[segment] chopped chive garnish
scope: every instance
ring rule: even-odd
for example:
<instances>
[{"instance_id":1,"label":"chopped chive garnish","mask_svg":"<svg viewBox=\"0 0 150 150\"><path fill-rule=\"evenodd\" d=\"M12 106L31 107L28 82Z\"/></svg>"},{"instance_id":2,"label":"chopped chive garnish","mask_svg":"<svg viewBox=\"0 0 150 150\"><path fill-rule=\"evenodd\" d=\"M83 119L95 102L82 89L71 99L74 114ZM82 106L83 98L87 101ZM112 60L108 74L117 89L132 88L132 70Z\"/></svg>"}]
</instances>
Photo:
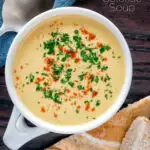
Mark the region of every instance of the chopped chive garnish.
<instances>
[{"instance_id":1,"label":"chopped chive garnish","mask_svg":"<svg viewBox=\"0 0 150 150\"><path fill-rule=\"evenodd\" d=\"M106 51L110 50L112 48L110 46L106 45L105 45L100 48L100 52L101 54L105 52Z\"/></svg>"},{"instance_id":2,"label":"chopped chive garnish","mask_svg":"<svg viewBox=\"0 0 150 150\"><path fill-rule=\"evenodd\" d=\"M99 77L97 75L94 79L95 82L98 83L99 83Z\"/></svg>"},{"instance_id":3,"label":"chopped chive garnish","mask_svg":"<svg viewBox=\"0 0 150 150\"><path fill-rule=\"evenodd\" d=\"M105 94L105 99L108 100L108 94Z\"/></svg>"},{"instance_id":4,"label":"chopped chive garnish","mask_svg":"<svg viewBox=\"0 0 150 150\"><path fill-rule=\"evenodd\" d=\"M48 78L48 74L46 73L41 73L42 76L47 76Z\"/></svg>"},{"instance_id":5,"label":"chopped chive garnish","mask_svg":"<svg viewBox=\"0 0 150 150\"><path fill-rule=\"evenodd\" d=\"M42 89L41 85L39 83L36 88L36 91L41 91Z\"/></svg>"},{"instance_id":6,"label":"chopped chive garnish","mask_svg":"<svg viewBox=\"0 0 150 150\"><path fill-rule=\"evenodd\" d=\"M29 78L30 82L33 82L35 77L32 73L30 73Z\"/></svg>"},{"instance_id":7,"label":"chopped chive garnish","mask_svg":"<svg viewBox=\"0 0 150 150\"><path fill-rule=\"evenodd\" d=\"M65 55L61 60L62 62L66 61L69 56L69 54L65 54Z\"/></svg>"},{"instance_id":8,"label":"chopped chive garnish","mask_svg":"<svg viewBox=\"0 0 150 150\"><path fill-rule=\"evenodd\" d=\"M45 85L43 86L48 86L48 83L46 82L42 83Z\"/></svg>"},{"instance_id":9,"label":"chopped chive garnish","mask_svg":"<svg viewBox=\"0 0 150 150\"><path fill-rule=\"evenodd\" d=\"M97 107L100 106L100 100L98 100L97 99L96 104Z\"/></svg>"},{"instance_id":10,"label":"chopped chive garnish","mask_svg":"<svg viewBox=\"0 0 150 150\"><path fill-rule=\"evenodd\" d=\"M78 85L77 88L80 90L84 90L84 87L82 85Z\"/></svg>"},{"instance_id":11,"label":"chopped chive garnish","mask_svg":"<svg viewBox=\"0 0 150 150\"><path fill-rule=\"evenodd\" d=\"M76 109L76 113L79 113L79 111L80 110Z\"/></svg>"},{"instance_id":12,"label":"chopped chive garnish","mask_svg":"<svg viewBox=\"0 0 150 150\"><path fill-rule=\"evenodd\" d=\"M87 74L82 72L83 73L79 75L80 81L82 81L83 80L85 75Z\"/></svg>"},{"instance_id":13,"label":"chopped chive garnish","mask_svg":"<svg viewBox=\"0 0 150 150\"><path fill-rule=\"evenodd\" d=\"M88 101L84 101L84 104L88 104L90 102Z\"/></svg>"},{"instance_id":14,"label":"chopped chive garnish","mask_svg":"<svg viewBox=\"0 0 150 150\"><path fill-rule=\"evenodd\" d=\"M104 66L106 65L102 66L101 70L104 71L106 71L108 68L108 66Z\"/></svg>"},{"instance_id":15,"label":"chopped chive garnish","mask_svg":"<svg viewBox=\"0 0 150 150\"><path fill-rule=\"evenodd\" d=\"M93 90L93 88L90 88L91 93Z\"/></svg>"},{"instance_id":16,"label":"chopped chive garnish","mask_svg":"<svg viewBox=\"0 0 150 150\"><path fill-rule=\"evenodd\" d=\"M72 88L74 85L74 83L72 82L68 82L68 83Z\"/></svg>"}]
</instances>

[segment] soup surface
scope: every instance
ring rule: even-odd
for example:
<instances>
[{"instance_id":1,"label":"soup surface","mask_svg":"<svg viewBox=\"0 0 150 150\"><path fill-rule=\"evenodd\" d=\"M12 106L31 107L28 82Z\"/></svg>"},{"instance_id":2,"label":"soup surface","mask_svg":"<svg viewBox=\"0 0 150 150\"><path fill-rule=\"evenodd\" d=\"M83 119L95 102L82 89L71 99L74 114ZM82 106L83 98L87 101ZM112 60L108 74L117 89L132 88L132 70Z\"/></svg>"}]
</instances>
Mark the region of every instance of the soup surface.
<instances>
[{"instance_id":1,"label":"soup surface","mask_svg":"<svg viewBox=\"0 0 150 150\"><path fill-rule=\"evenodd\" d=\"M14 60L13 71L13 79L17 94L23 103L33 114L46 121L54 124L65 125L74 125L86 123L95 119L107 111L114 103L118 96L124 83L125 68L123 52L118 42L112 33L103 25L85 16L71 15L52 17L51 19L46 20L31 30L21 42L19 46Z\"/></svg>"}]
</instances>

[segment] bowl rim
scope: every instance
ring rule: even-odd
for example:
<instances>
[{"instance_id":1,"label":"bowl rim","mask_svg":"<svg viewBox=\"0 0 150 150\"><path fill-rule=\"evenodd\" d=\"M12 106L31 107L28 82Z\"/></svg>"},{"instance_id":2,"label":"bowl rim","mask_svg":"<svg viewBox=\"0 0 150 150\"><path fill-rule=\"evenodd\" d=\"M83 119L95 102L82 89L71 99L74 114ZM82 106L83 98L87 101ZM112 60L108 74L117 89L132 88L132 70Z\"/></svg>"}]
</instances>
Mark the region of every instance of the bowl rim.
<instances>
[{"instance_id":1,"label":"bowl rim","mask_svg":"<svg viewBox=\"0 0 150 150\"><path fill-rule=\"evenodd\" d=\"M107 18L100 14L91 10L79 7L65 7L61 8L56 8L45 12L40 14L29 21L21 30L17 35L12 43L7 56L5 70L5 79L7 88L11 99L14 104L24 117L25 117L34 124L39 127L44 128L52 132L64 134L66 134L81 133L92 129L97 127L101 125L110 119L120 108L124 102L126 98L130 88L132 79L132 63L131 54L128 46L127 43L119 29L110 21ZM13 62L16 51L19 44L25 35L34 27L46 19L57 15L82 15L87 16L105 25L113 34L117 39L120 44L123 51L125 62L125 75L124 84L120 93L120 94L114 103L105 113L101 115L96 119L92 121L79 125L72 125L68 126L53 124L45 121L41 119L32 113L21 101L17 95L16 92L15 88L13 84L12 73L13 72L12 67Z\"/></svg>"}]
</instances>

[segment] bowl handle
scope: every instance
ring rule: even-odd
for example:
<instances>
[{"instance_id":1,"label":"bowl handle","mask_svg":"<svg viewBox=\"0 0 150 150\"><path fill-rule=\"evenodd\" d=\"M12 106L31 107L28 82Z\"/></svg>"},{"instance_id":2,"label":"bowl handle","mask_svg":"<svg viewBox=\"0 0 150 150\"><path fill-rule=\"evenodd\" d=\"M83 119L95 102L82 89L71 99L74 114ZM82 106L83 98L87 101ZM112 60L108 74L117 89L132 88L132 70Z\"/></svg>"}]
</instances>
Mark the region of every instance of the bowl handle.
<instances>
[{"instance_id":1,"label":"bowl handle","mask_svg":"<svg viewBox=\"0 0 150 150\"><path fill-rule=\"evenodd\" d=\"M5 33L9 31L8 27L7 29L3 24L0 29L0 36L1 36Z\"/></svg>"},{"instance_id":2,"label":"bowl handle","mask_svg":"<svg viewBox=\"0 0 150 150\"><path fill-rule=\"evenodd\" d=\"M8 147L12 150L16 150L18 149L26 143L31 140L41 135L48 133L50 131L37 127L29 127L25 122L23 117L16 107L14 107L8 124L5 132L3 137L3 141L6 145Z\"/></svg>"},{"instance_id":3,"label":"bowl handle","mask_svg":"<svg viewBox=\"0 0 150 150\"><path fill-rule=\"evenodd\" d=\"M2 25L0 28L0 37L7 32L11 32L9 31L15 32L19 32L20 28L18 28L14 29L3 24Z\"/></svg>"}]
</instances>

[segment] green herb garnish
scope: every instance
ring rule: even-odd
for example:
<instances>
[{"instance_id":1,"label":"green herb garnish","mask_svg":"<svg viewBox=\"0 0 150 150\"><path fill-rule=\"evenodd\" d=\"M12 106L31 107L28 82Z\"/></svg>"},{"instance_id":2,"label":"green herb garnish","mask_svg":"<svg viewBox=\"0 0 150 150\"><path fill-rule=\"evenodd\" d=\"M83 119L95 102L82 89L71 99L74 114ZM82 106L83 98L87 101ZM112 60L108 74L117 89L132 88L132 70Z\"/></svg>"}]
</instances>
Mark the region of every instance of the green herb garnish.
<instances>
[{"instance_id":1,"label":"green herb garnish","mask_svg":"<svg viewBox=\"0 0 150 150\"><path fill-rule=\"evenodd\" d=\"M30 73L29 78L30 82L33 82L35 77L32 73Z\"/></svg>"},{"instance_id":2,"label":"green herb garnish","mask_svg":"<svg viewBox=\"0 0 150 150\"><path fill-rule=\"evenodd\" d=\"M93 88L90 88L91 93L93 90Z\"/></svg>"},{"instance_id":3,"label":"green herb garnish","mask_svg":"<svg viewBox=\"0 0 150 150\"><path fill-rule=\"evenodd\" d=\"M66 61L69 56L69 54L65 54L65 55L61 60L62 62Z\"/></svg>"},{"instance_id":4,"label":"green herb garnish","mask_svg":"<svg viewBox=\"0 0 150 150\"><path fill-rule=\"evenodd\" d=\"M65 77L66 78L62 78L60 82L63 84L67 83L70 79L71 78L71 74L72 70L73 69L69 68L66 70Z\"/></svg>"},{"instance_id":5,"label":"green herb garnish","mask_svg":"<svg viewBox=\"0 0 150 150\"><path fill-rule=\"evenodd\" d=\"M84 90L84 87L82 85L78 85L77 88L80 90Z\"/></svg>"},{"instance_id":6,"label":"green herb garnish","mask_svg":"<svg viewBox=\"0 0 150 150\"><path fill-rule=\"evenodd\" d=\"M52 67L53 70L55 75L60 75L62 73L64 66L65 65L57 66L55 63Z\"/></svg>"},{"instance_id":7,"label":"green herb garnish","mask_svg":"<svg viewBox=\"0 0 150 150\"><path fill-rule=\"evenodd\" d=\"M101 70L104 71L106 71L108 68L108 66L104 66L106 65L102 66Z\"/></svg>"},{"instance_id":8,"label":"green herb garnish","mask_svg":"<svg viewBox=\"0 0 150 150\"><path fill-rule=\"evenodd\" d=\"M41 91L42 89L41 85L39 83L36 88L36 91Z\"/></svg>"},{"instance_id":9,"label":"green herb garnish","mask_svg":"<svg viewBox=\"0 0 150 150\"><path fill-rule=\"evenodd\" d=\"M79 113L79 111L80 110L76 109L76 113Z\"/></svg>"},{"instance_id":10,"label":"green herb garnish","mask_svg":"<svg viewBox=\"0 0 150 150\"><path fill-rule=\"evenodd\" d=\"M78 30L74 30L75 35L76 34L79 34L79 31Z\"/></svg>"},{"instance_id":11,"label":"green herb garnish","mask_svg":"<svg viewBox=\"0 0 150 150\"><path fill-rule=\"evenodd\" d=\"M80 81L83 81L84 77L86 74L86 73L81 72L83 73L78 76L80 79Z\"/></svg>"},{"instance_id":12,"label":"green herb garnish","mask_svg":"<svg viewBox=\"0 0 150 150\"><path fill-rule=\"evenodd\" d=\"M105 94L105 99L108 100L108 94Z\"/></svg>"},{"instance_id":13,"label":"green herb garnish","mask_svg":"<svg viewBox=\"0 0 150 150\"><path fill-rule=\"evenodd\" d=\"M46 73L41 73L42 76L47 76L48 78L48 74Z\"/></svg>"},{"instance_id":14,"label":"green herb garnish","mask_svg":"<svg viewBox=\"0 0 150 150\"><path fill-rule=\"evenodd\" d=\"M75 34L73 37L73 39L76 43L76 48L79 49L77 48L81 49L86 46L82 43L82 38L80 37L79 32L75 31L74 30Z\"/></svg>"},{"instance_id":15,"label":"green herb garnish","mask_svg":"<svg viewBox=\"0 0 150 150\"><path fill-rule=\"evenodd\" d=\"M46 56L46 51L43 55L44 59Z\"/></svg>"},{"instance_id":16,"label":"green herb garnish","mask_svg":"<svg viewBox=\"0 0 150 150\"><path fill-rule=\"evenodd\" d=\"M84 104L88 104L90 102L88 101L84 101Z\"/></svg>"},{"instance_id":17,"label":"green herb garnish","mask_svg":"<svg viewBox=\"0 0 150 150\"><path fill-rule=\"evenodd\" d=\"M86 52L87 51L82 50L80 53L81 56L83 61L86 62L88 61L88 56Z\"/></svg>"},{"instance_id":18,"label":"green herb garnish","mask_svg":"<svg viewBox=\"0 0 150 150\"><path fill-rule=\"evenodd\" d=\"M97 107L100 106L100 100L98 100L97 99L96 104Z\"/></svg>"},{"instance_id":19,"label":"green herb garnish","mask_svg":"<svg viewBox=\"0 0 150 150\"><path fill-rule=\"evenodd\" d=\"M105 45L100 48L100 52L101 54L105 52L106 51L110 50L112 48L110 46L106 45Z\"/></svg>"},{"instance_id":20,"label":"green herb garnish","mask_svg":"<svg viewBox=\"0 0 150 150\"><path fill-rule=\"evenodd\" d=\"M55 40L49 40L43 43L44 45L44 49L49 51L46 53L49 54L49 55L53 53L54 52L55 44Z\"/></svg>"},{"instance_id":21,"label":"green herb garnish","mask_svg":"<svg viewBox=\"0 0 150 150\"><path fill-rule=\"evenodd\" d=\"M52 31L51 36L56 37L60 34L57 32L53 32Z\"/></svg>"},{"instance_id":22,"label":"green herb garnish","mask_svg":"<svg viewBox=\"0 0 150 150\"><path fill-rule=\"evenodd\" d=\"M46 82L42 83L45 85L43 86L48 86L48 83Z\"/></svg>"},{"instance_id":23,"label":"green herb garnish","mask_svg":"<svg viewBox=\"0 0 150 150\"><path fill-rule=\"evenodd\" d=\"M63 84L67 83L67 80L63 78L64 79L62 79L59 81Z\"/></svg>"},{"instance_id":24,"label":"green herb garnish","mask_svg":"<svg viewBox=\"0 0 150 150\"><path fill-rule=\"evenodd\" d=\"M97 83L99 83L99 77L97 76L95 76L94 81Z\"/></svg>"},{"instance_id":25,"label":"green herb garnish","mask_svg":"<svg viewBox=\"0 0 150 150\"><path fill-rule=\"evenodd\" d=\"M45 90L43 93L45 98L46 98L50 99L59 104L63 104L62 103L60 100L60 92L49 90Z\"/></svg>"},{"instance_id":26,"label":"green herb garnish","mask_svg":"<svg viewBox=\"0 0 150 150\"><path fill-rule=\"evenodd\" d=\"M69 44L70 40L69 35L68 33L63 33L61 37L61 41L65 43L65 44Z\"/></svg>"},{"instance_id":27,"label":"green herb garnish","mask_svg":"<svg viewBox=\"0 0 150 150\"><path fill-rule=\"evenodd\" d=\"M111 80L111 79L107 73L106 75L103 79L104 82L106 82L110 80Z\"/></svg>"},{"instance_id":28,"label":"green herb garnish","mask_svg":"<svg viewBox=\"0 0 150 150\"><path fill-rule=\"evenodd\" d=\"M72 88L74 85L74 83L72 82L68 82L68 83Z\"/></svg>"}]
</instances>

